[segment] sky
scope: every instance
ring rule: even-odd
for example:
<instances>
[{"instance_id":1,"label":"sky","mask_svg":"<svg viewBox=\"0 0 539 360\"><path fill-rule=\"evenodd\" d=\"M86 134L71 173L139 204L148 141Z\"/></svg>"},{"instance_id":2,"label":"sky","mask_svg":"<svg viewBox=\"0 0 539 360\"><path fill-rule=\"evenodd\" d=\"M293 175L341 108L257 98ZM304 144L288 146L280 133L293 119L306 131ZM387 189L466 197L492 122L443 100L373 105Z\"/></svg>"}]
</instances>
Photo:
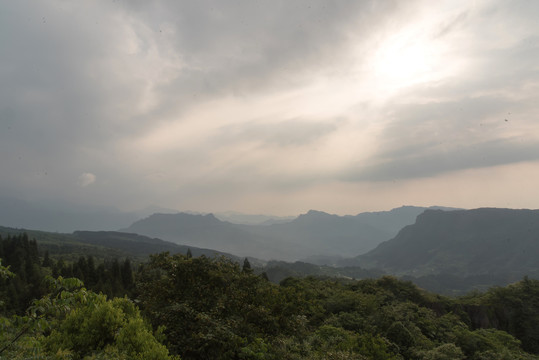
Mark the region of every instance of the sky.
<instances>
[{"instance_id":1,"label":"sky","mask_svg":"<svg viewBox=\"0 0 539 360\"><path fill-rule=\"evenodd\" d=\"M534 0L452 0L368 1L267 0L46 1L0 1L0 198L13 198L40 204L75 204L91 207L112 207L125 211L154 207L207 212L232 211L255 214L294 215L313 209L344 215L411 205L425 206L539 208L539 144L539 2Z\"/></svg>"}]
</instances>

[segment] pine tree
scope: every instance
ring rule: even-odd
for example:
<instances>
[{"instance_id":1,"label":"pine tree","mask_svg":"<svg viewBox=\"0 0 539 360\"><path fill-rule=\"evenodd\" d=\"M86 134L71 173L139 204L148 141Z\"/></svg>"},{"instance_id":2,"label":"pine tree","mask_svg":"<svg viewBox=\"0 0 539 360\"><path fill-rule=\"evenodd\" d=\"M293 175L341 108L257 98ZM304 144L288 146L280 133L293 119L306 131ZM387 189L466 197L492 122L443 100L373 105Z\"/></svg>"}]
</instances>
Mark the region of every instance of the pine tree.
<instances>
[{"instance_id":1,"label":"pine tree","mask_svg":"<svg viewBox=\"0 0 539 360\"><path fill-rule=\"evenodd\" d=\"M49 252L50 251L46 250L44 256L44 258L42 264L43 267L52 267L53 265L53 264L49 256Z\"/></svg>"},{"instance_id":2,"label":"pine tree","mask_svg":"<svg viewBox=\"0 0 539 360\"><path fill-rule=\"evenodd\" d=\"M252 273L252 269L250 263L247 258L245 258L243 263L242 272L247 273Z\"/></svg>"},{"instance_id":3,"label":"pine tree","mask_svg":"<svg viewBox=\"0 0 539 360\"><path fill-rule=\"evenodd\" d=\"M126 258L121 268L121 275L122 285L125 291L129 291L133 286L134 281L133 276L131 265L129 258Z\"/></svg>"}]
</instances>

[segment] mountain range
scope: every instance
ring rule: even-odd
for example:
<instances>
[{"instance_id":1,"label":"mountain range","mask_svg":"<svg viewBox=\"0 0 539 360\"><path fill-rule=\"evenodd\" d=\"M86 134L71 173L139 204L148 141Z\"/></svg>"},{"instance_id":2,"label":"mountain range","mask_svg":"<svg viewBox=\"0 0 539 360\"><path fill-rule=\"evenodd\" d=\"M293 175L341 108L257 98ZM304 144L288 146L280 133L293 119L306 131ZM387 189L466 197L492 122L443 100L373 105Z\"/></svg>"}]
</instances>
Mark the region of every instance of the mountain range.
<instances>
[{"instance_id":1,"label":"mountain range","mask_svg":"<svg viewBox=\"0 0 539 360\"><path fill-rule=\"evenodd\" d=\"M401 228L414 222L416 217L426 209L422 207L404 206L390 211L367 213L361 213L355 216L340 216L312 210L288 222L273 223L269 225L261 224L255 225L235 224L217 219L213 214L202 215L182 213L172 214L155 214L134 223L121 231L158 238L179 244L216 249L241 256L248 256L268 260L272 259L290 261L305 259L320 263L329 264L343 257L349 257L362 254L374 248L379 244L394 237Z\"/></svg>"},{"instance_id":2,"label":"mountain range","mask_svg":"<svg viewBox=\"0 0 539 360\"><path fill-rule=\"evenodd\" d=\"M150 206L134 211L123 211L113 207L85 205L47 200L38 200L30 201L8 196L0 196L0 225L15 228L20 228L67 233L79 230L98 231L113 231L128 226L137 220L155 213L177 213L177 210L155 206ZM249 225L281 223L293 220L296 216L278 216L258 214L246 214L229 211L227 212L217 212L213 214L220 220L238 224L245 224ZM192 212L185 212L190 214L203 215L208 213Z\"/></svg>"},{"instance_id":3,"label":"mountain range","mask_svg":"<svg viewBox=\"0 0 539 360\"><path fill-rule=\"evenodd\" d=\"M23 232L36 239L41 250L74 259L83 254L95 254L98 258L117 257L129 257L143 261L150 254L164 251L186 253L189 248L193 256L226 256L238 261L248 256L251 263L266 272L274 282L291 275L302 276L311 274L315 275L358 278L391 274L410 280L428 290L448 294L461 294L472 289L485 289L494 285L503 285L520 280L524 276L539 278L539 210L484 208L469 210L441 208L426 208L406 206L383 212L363 213L353 216L340 216L312 210L284 223L258 224L254 225L238 224L220 220L212 214L154 214L137 221L123 231L76 231L70 234L0 227L1 237Z\"/></svg>"},{"instance_id":4,"label":"mountain range","mask_svg":"<svg viewBox=\"0 0 539 360\"><path fill-rule=\"evenodd\" d=\"M268 262L265 270L272 279L278 280L290 275L301 275L314 274L327 276L362 277L366 274L393 274L412 281L429 290L447 294L458 295L474 289L486 289L495 285L503 285L520 280L524 276L539 277L539 210L484 208L469 210L440 208L400 207L387 212L359 214L355 216L339 216L317 211L310 211L287 223L264 226L260 225L238 225L220 221L211 215L195 218L182 214L156 214L135 223L126 230L166 239L170 241L212 248L242 256L251 256L297 262L292 264L281 262Z\"/></svg>"}]
</instances>

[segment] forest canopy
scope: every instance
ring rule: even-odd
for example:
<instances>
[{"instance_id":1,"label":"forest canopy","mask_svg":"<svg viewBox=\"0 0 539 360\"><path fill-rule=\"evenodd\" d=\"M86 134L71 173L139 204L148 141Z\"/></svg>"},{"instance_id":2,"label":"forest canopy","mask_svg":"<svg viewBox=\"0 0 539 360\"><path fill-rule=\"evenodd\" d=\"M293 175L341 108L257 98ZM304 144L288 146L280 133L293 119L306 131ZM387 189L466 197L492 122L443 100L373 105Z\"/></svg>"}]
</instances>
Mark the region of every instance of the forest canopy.
<instances>
[{"instance_id":1,"label":"forest canopy","mask_svg":"<svg viewBox=\"0 0 539 360\"><path fill-rule=\"evenodd\" d=\"M178 357L185 359L539 359L539 281L527 278L515 284L457 298L449 298L424 291L412 283L388 276L375 279L353 280L313 277L297 278L289 277L277 284L269 282L266 276L255 273L247 259L241 264L230 259L165 253L156 254L131 272L132 264L128 260L97 261L85 256L76 261L62 261L36 251L35 242L22 235L0 239L2 257L0 297L2 304L0 348L2 358L30 358L81 359L116 358L164 359ZM102 292L108 282L115 290L108 296ZM16 295L20 305L10 300ZM61 271L66 271L70 277L64 277Z\"/></svg>"}]
</instances>

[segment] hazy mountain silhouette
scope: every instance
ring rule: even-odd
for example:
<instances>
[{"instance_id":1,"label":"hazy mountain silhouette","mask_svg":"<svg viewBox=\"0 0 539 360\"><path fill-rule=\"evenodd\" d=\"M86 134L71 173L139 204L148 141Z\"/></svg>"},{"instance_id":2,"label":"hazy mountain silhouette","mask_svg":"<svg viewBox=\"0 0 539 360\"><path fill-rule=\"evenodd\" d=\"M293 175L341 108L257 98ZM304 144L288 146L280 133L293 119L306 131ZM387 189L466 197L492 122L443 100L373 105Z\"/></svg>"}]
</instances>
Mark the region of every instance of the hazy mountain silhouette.
<instances>
[{"instance_id":1,"label":"hazy mountain silhouette","mask_svg":"<svg viewBox=\"0 0 539 360\"><path fill-rule=\"evenodd\" d=\"M308 252L297 252L298 257L303 257L322 254L343 256L353 254L361 254L373 248L381 242L390 238L392 234L380 228L376 228L354 216L337 216L314 210L310 210L289 223L275 224L268 226L259 226L243 227L254 235L277 239L291 247L306 248Z\"/></svg>"},{"instance_id":2,"label":"hazy mountain silhouette","mask_svg":"<svg viewBox=\"0 0 539 360\"><path fill-rule=\"evenodd\" d=\"M220 220L236 224L251 225L269 225L281 223L286 223L291 221L297 217L293 216L277 216L258 214L245 214L237 212L230 211L224 212L214 213L214 216Z\"/></svg>"},{"instance_id":3,"label":"hazy mountain silhouette","mask_svg":"<svg viewBox=\"0 0 539 360\"><path fill-rule=\"evenodd\" d=\"M406 206L385 212L363 213L353 216L340 216L312 210L288 222L268 225L243 225L221 221L212 215L202 215L181 213L173 214L154 214L144 219L137 221L123 231L154 237L180 244L214 249L231 253L240 256L250 256L267 260L274 259L290 261L306 258L316 259L317 262L330 264L340 257L349 257L367 252L382 242L394 237L399 229L415 221L415 217L427 208Z\"/></svg>"},{"instance_id":4,"label":"hazy mountain silhouette","mask_svg":"<svg viewBox=\"0 0 539 360\"><path fill-rule=\"evenodd\" d=\"M395 238L381 244L373 250L356 258L356 265L368 268L378 268L390 273L420 276L438 274L451 274L457 276L472 276L488 274L505 273L531 274L539 272L539 210L523 210L488 208L454 211L427 210L417 218L415 224L404 227Z\"/></svg>"},{"instance_id":5,"label":"hazy mountain silhouette","mask_svg":"<svg viewBox=\"0 0 539 360\"><path fill-rule=\"evenodd\" d=\"M307 214L301 215L292 223L272 226L270 230L274 231L283 238L287 238L289 242L294 243L298 241L308 242L316 246L319 251L311 255L303 257L301 260L320 265L345 266L349 265L348 258L352 255L365 253L373 249L379 244L394 237L404 226L414 223L417 216L428 208L423 207L409 206L403 206L389 211L359 213L355 216L338 216L311 210ZM432 207L428 209L437 209L454 210L453 208Z\"/></svg>"},{"instance_id":6,"label":"hazy mountain silhouette","mask_svg":"<svg viewBox=\"0 0 539 360\"><path fill-rule=\"evenodd\" d=\"M213 214L202 215L178 213L176 214L154 214L144 219L137 221L122 231L159 238L179 244L213 249L231 253L240 256L253 256L265 259L272 258L281 254L280 250L272 244L272 239L266 239L261 236L256 236L242 229L240 225L220 221Z\"/></svg>"}]
</instances>

